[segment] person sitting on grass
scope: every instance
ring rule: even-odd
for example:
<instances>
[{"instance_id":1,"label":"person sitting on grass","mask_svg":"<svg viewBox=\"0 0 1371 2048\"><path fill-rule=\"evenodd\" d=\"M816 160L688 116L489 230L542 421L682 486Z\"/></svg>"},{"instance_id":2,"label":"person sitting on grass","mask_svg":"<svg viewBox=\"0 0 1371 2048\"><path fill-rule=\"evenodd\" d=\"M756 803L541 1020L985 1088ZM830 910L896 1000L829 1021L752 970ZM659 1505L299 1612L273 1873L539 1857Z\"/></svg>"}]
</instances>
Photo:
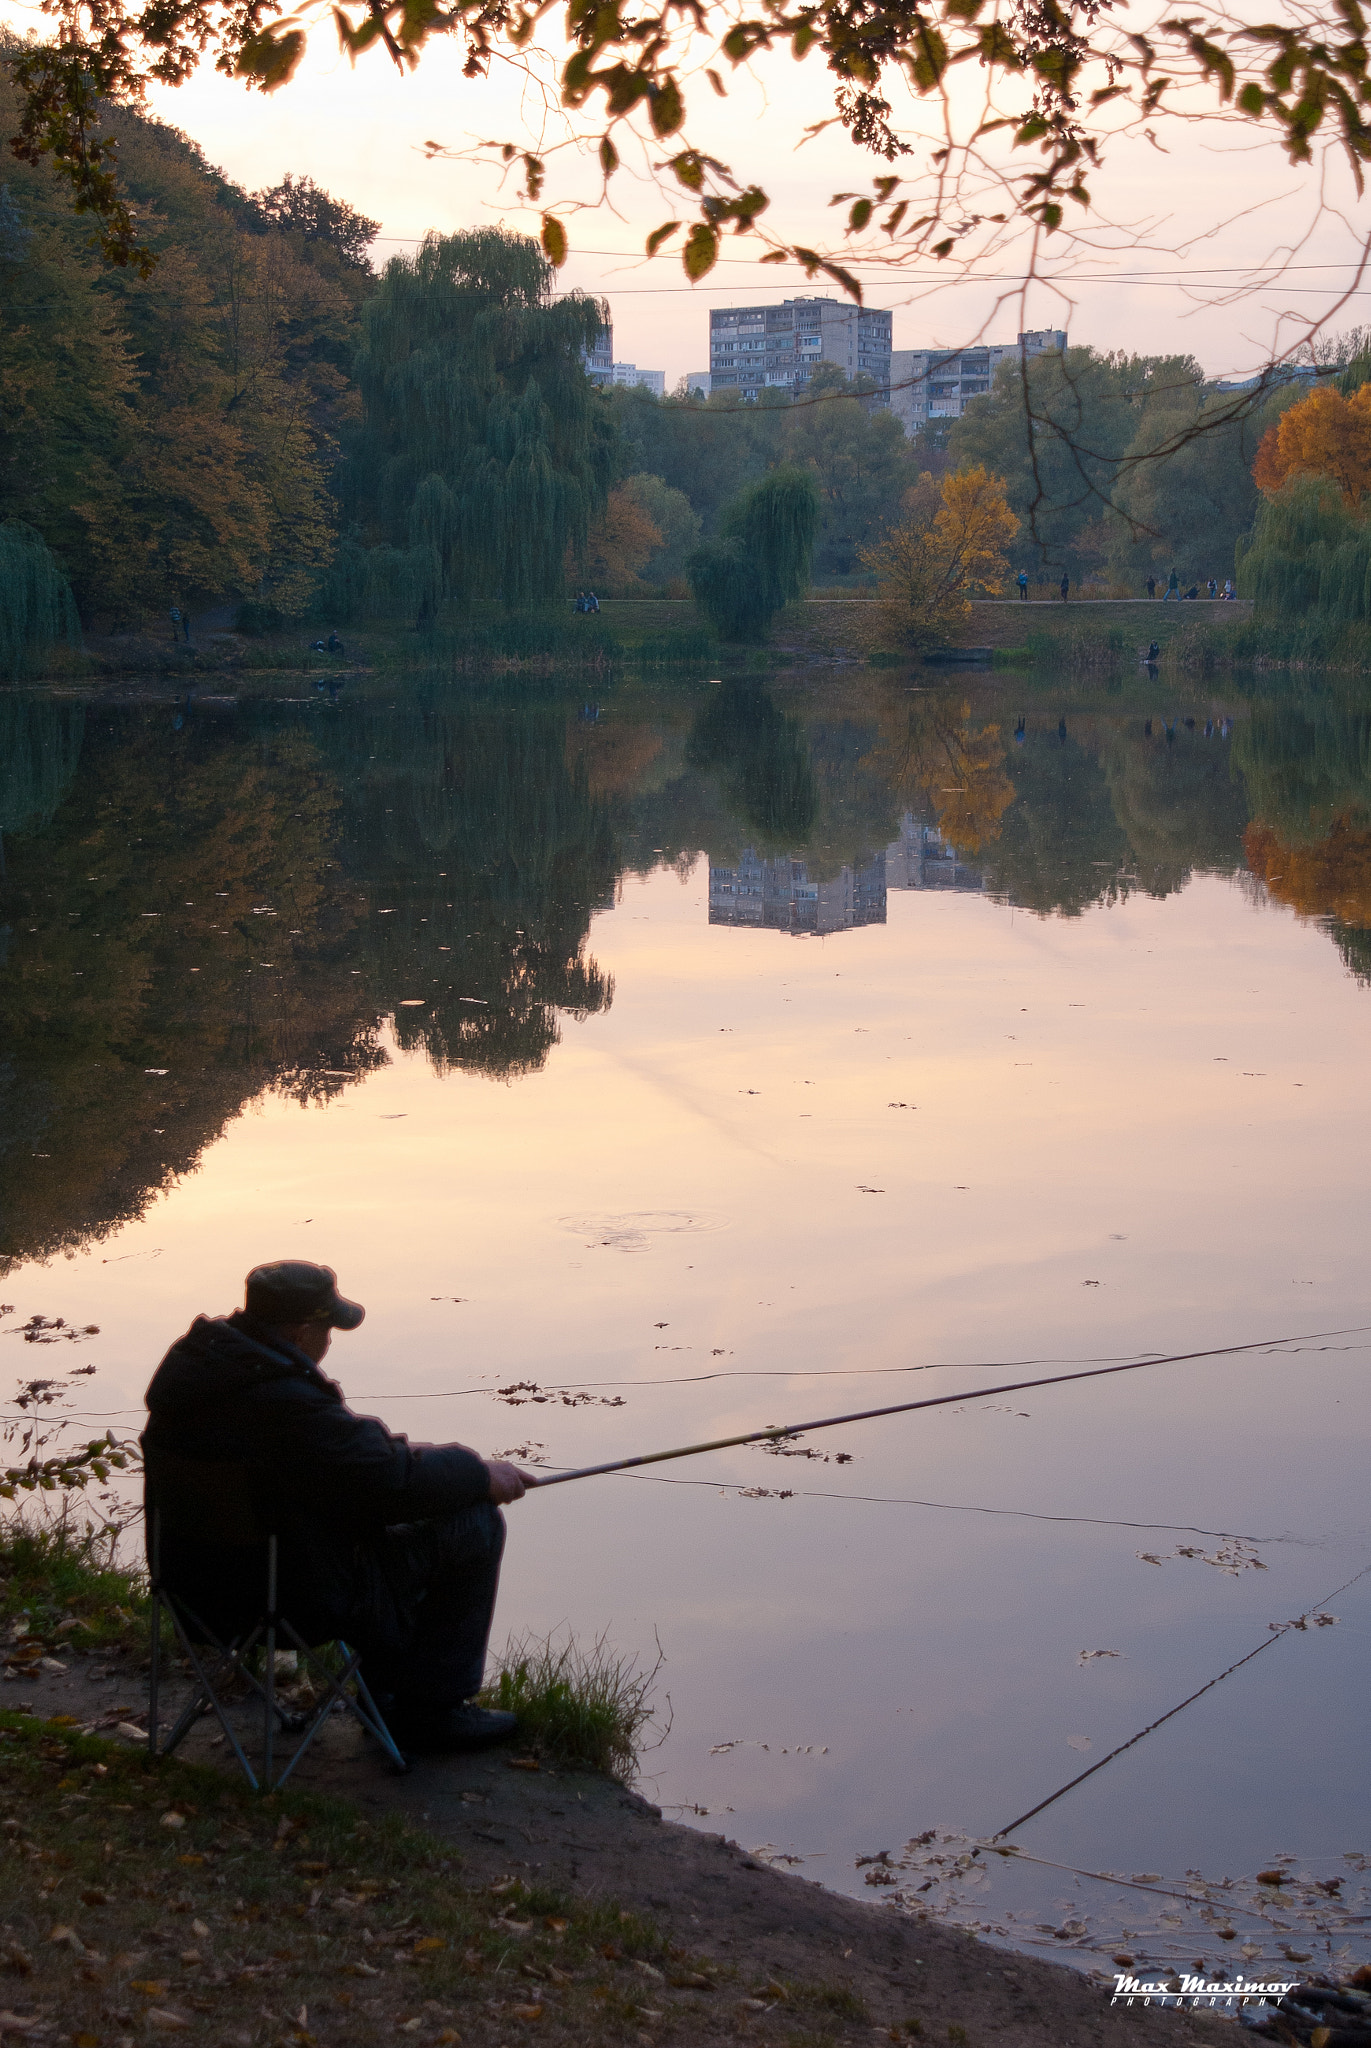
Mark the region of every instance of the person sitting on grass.
<instances>
[{"instance_id":1,"label":"person sitting on grass","mask_svg":"<svg viewBox=\"0 0 1371 2048\"><path fill-rule=\"evenodd\" d=\"M361 1652L363 1674L401 1750L463 1751L483 1748L515 1734L516 1716L478 1707L505 1536L501 1507L521 1498L533 1475L458 1444L420 1446L349 1409L337 1384L320 1371L334 1330L356 1330L365 1310L339 1294L333 1269L299 1260L258 1265L247 1276L244 1308L222 1317L199 1316L166 1354L146 1391L149 1419L142 1440L149 1508L160 1509L160 1572L167 1589L225 1641L242 1633L263 1610L267 1535L278 1535L279 1610L310 1644L342 1639Z\"/></svg>"}]
</instances>

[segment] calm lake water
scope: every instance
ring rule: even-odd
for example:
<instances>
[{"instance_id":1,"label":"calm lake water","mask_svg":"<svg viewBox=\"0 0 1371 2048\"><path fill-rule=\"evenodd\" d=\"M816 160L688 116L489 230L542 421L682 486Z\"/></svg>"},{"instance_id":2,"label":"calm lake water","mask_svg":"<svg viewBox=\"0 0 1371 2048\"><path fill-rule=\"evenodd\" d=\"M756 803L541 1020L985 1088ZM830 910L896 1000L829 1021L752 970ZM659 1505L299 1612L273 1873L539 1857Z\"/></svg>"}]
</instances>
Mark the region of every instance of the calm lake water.
<instances>
[{"instance_id":1,"label":"calm lake water","mask_svg":"<svg viewBox=\"0 0 1371 2048\"><path fill-rule=\"evenodd\" d=\"M194 1313L234 1307L247 1266L280 1255L326 1260L369 1316L329 1359L349 1396L414 1435L569 1465L934 1393L965 1391L958 1405L810 1437L782 1458L753 1447L532 1496L515 1507L498 1633L569 1629L653 1660L670 1733L643 1762L643 1787L669 1810L874 1903L941 1912L1091 1966L1118 1954L1213 1967L1366 1954L1371 1577L1367 1409L1371 970L1371 710L1330 685L981 676L928 686L928 673L816 673L798 683L555 686L406 677L185 704L0 696L0 1216L8 1331L36 1313L101 1328L82 1348L9 1349L12 1375L90 1364L75 1410L133 1429L150 1369ZM1263 1643L1261 1654L1012 1835L1034 1863L964 1855ZM1249 1348L1021 1395L984 1390L1080 1363Z\"/></svg>"}]
</instances>

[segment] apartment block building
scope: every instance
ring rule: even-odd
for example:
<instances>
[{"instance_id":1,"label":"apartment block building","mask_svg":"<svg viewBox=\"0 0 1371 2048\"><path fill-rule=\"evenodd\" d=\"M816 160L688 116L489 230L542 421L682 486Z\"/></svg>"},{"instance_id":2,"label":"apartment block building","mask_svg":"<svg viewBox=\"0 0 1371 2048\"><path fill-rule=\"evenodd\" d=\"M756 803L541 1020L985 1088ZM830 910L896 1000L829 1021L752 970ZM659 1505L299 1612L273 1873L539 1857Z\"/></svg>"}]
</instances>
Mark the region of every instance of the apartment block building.
<instances>
[{"instance_id":1,"label":"apartment block building","mask_svg":"<svg viewBox=\"0 0 1371 2048\"><path fill-rule=\"evenodd\" d=\"M582 357L591 382L606 386L646 388L658 396L665 395L665 371L640 369L635 364L615 362L612 322L601 328L595 341Z\"/></svg>"},{"instance_id":2,"label":"apartment block building","mask_svg":"<svg viewBox=\"0 0 1371 2048\"><path fill-rule=\"evenodd\" d=\"M1068 336L1065 330L1035 330L1019 334L1014 344L986 344L955 351L913 349L893 351L890 357L890 405L911 436L930 420L960 418L968 398L989 393L997 367L1005 360L1067 351Z\"/></svg>"},{"instance_id":3,"label":"apartment block building","mask_svg":"<svg viewBox=\"0 0 1371 2048\"><path fill-rule=\"evenodd\" d=\"M607 384L613 381L614 360L613 353L613 324L607 324L601 328L595 341L585 353L584 360L587 372L593 382Z\"/></svg>"},{"instance_id":4,"label":"apartment block building","mask_svg":"<svg viewBox=\"0 0 1371 2048\"><path fill-rule=\"evenodd\" d=\"M886 921L886 887L884 855L879 853L854 866L846 864L829 880L810 879L805 861L792 857L768 858L747 847L735 867L710 865L708 923L769 929L795 934L826 934Z\"/></svg>"},{"instance_id":5,"label":"apartment block building","mask_svg":"<svg viewBox=\"0 0 1371 2048\"><path fill-rule=\"evenodd\" d=\"M753 400L769 389L796 391L808 383L818 362L832 362L851 378L863 373L874 379L883 397L889 384L892 340L891 312L863 308L820 295L767 305L713 309L710 315L709 391L728 391Z\"/></svg>"},{"instance_id":6,"label":"apartment block building","mask_svg":"<svg viewBox=\"0 0 1371 2048\"><path fill-rule=\"evenodd\" d=\"M665 372L660 370L639 369L634 363L614 362L609 380L616 387L633 387L644 388L661 398L665 393Z\"/></svg>"}]
</instances>

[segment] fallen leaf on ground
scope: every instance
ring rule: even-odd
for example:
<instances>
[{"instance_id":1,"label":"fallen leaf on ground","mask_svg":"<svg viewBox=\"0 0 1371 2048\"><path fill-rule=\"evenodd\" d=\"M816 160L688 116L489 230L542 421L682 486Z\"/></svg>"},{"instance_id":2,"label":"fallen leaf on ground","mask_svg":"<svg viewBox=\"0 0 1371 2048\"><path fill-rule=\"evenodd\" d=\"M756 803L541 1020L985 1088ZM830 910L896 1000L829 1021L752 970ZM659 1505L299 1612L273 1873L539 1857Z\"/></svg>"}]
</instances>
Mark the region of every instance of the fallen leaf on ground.
<instances>
[{"instance_id":1,"label":"fallen leaf on ground","mask_svg":"<svg viewBox=\"0 0 1371 2048\"><path fill-rule=\"evenodd\" d=\"M188 2017L171 2009L153 2007L148 2009L144 2017L147 2025L155 2030L168 2031L182 2030L189 2027L191 2023Z\"/></svg>"},{"instance_id":2,"label":"fallen leaf on ground","mask_svg":"<svg viewBox=\"0 0 1371 2048\"><path fill-rule=\"evenodd\" d=\"M185 1816L174 1810L169 1810L160 1817L160 1825L169 1829L175 1830L185 1827Z\"/></svg>"}]
</instances>

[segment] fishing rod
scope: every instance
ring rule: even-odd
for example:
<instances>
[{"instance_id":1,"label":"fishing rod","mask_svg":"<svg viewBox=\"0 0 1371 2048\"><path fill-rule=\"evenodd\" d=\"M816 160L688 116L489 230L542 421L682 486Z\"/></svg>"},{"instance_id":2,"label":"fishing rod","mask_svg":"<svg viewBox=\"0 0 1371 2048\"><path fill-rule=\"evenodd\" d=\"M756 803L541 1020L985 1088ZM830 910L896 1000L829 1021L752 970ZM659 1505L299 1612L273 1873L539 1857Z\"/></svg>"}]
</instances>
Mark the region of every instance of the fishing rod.
<instances>
[{"instance_id":1,"label":"fishing rod","mask_svg":"<svg viewBox=\"0 0 1371 2048\"><path fill-rule=\"evenodd\" d=\"M723 1438L542 1476L529 1475L527 1485L541 1488L758 1442L780 1442L818 1430L1010 1393L1139 1370L1154 1366L1232 1355L1235 1351L1267 1348L1291 1340L1261 1340L1248 1346L1228 1347L1128 1361L1075 1372L1021 1381L832 1416L793 1425L775 1426Z\"/></svg>"}]
</instances>

